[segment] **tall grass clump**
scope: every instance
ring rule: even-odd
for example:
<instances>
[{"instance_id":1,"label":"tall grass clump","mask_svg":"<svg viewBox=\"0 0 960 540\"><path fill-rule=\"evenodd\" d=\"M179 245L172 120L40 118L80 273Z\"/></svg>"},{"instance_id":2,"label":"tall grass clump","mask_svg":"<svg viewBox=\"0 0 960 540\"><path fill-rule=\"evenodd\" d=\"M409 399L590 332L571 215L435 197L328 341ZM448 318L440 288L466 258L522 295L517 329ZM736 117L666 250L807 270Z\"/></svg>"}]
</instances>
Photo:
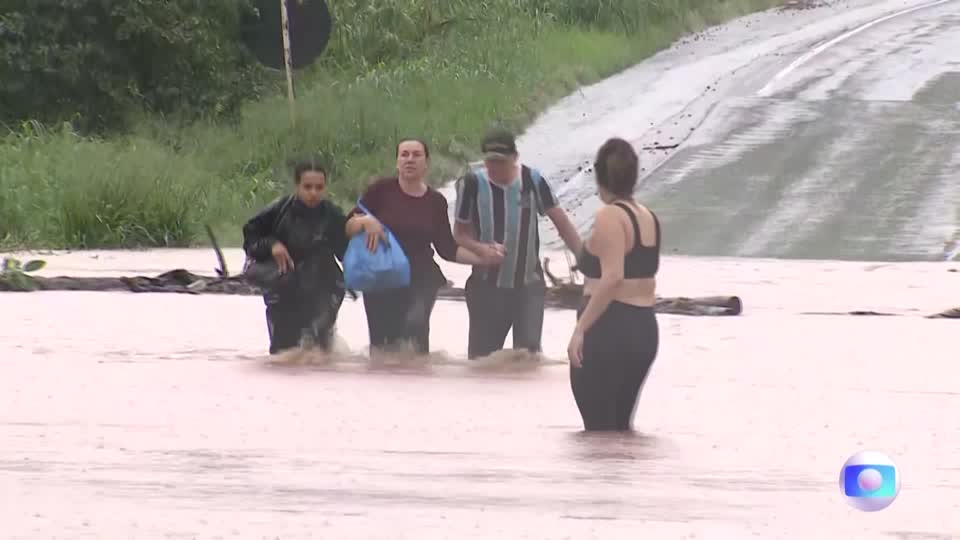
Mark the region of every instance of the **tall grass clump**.
<instances>
[{"instance_id":1,"label":"tall grass clump","mask_svg":"<svg viewBox=\"0 0 960 540\"><path fill-rule=\"evenodd\" d=\"M0 216L0 240L20 244L38 244L84 248L113 246L124 247L185 244L195 238L195 227L210 206L205 197L210 186L198 166L187 156L173 156L168 148L154 141L132 137L106 141L80 137L67 125L58 131L48 131L34 124L26 124L20 133L9 136L0 146Z\"/></svg>"},{"instance_id":2,"label":"tall grass clump","mask_svg":"<svg viewBox=\"0 0 960 540\"><path fill-rule=\"evenodd\" d=\"M244 104L234 118L200 121L184 126L147 114L125 133L101 139L77 135L71 128L46 129L31 121L20 125L0 143L0 244L54 247L186 246L199 240L203 223L210 223L230 241L236 242L242 222L261 205L290 188L289 159L310 156L323 160L330 171L331 194L338 203L351 206L372 175L391 172L397 138L410 134L427 138L432 146L434 182L442 182L474 156L481 132L495 121L520 130L540 111L577 87L611 75L665 47L685 33L752 11L782 3L777 0L343 0L330 3L337 23L328 48L320 62L297 74L297 124L291 127L283 92Z\"/></svg>"}]
</instances>

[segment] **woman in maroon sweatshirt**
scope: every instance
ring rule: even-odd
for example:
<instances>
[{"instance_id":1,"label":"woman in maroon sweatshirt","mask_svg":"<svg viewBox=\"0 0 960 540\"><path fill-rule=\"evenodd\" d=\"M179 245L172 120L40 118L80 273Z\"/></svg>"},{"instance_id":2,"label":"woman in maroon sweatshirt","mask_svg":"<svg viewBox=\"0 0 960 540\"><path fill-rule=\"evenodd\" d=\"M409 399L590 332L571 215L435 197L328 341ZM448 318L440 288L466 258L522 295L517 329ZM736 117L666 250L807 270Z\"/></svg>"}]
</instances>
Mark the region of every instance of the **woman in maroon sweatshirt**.
<instances>
[{"instance_id":1,"label":"woman in maroon sweatshirt","mask_svg":"<svg viewBox=\"0 0 960 540\"><path fill-rule=\"evenodd\" d=\"M363 293L371 349L387 349L411 341L419 354L429 354L429 321L438 292L446 283L446 278L434 259L434 249L446 261L479 266L500 264L502 257L502 247L496 247L497 257L483 258L471 251L457 245L452 234L447 201L443 195L426 183L429 157L428 145L419 139L404 139L397 146L397 175L381 178L372 183L361 197L361 202L374 216L368 216L356 206L348 215L346 234L351 237L364 230L368 236L368 246L373 247L385 238L380 222L391 230L404 251L410 263L411 283L409 287Z\"/></svg>"}]
</instances>

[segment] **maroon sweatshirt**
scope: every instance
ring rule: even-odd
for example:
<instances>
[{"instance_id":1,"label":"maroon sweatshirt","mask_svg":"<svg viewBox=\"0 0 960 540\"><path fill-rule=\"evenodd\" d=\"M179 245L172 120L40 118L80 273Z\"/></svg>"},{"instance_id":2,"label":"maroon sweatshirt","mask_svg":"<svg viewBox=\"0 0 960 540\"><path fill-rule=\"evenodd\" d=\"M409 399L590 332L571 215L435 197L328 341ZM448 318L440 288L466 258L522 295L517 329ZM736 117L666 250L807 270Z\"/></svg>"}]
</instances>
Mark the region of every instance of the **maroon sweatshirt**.
<instances>
[{"instance_id":1,"label":"maroon sweatshirt","mask_svg":"<svg viewBox=\"0 0 960 540\"><path fill-rule=\"evenodd\" d=\"M458 245L453 237L446 198L435 189L429 186L425 194L418 197L407 194L401 188L397 176L380 178L369 186L360 199L362 203L385 227L389 228L400 244L410 263L412 283L443 286L447 281L433 258L434 251L447 261L455 262ZM356 207L348 213L348 218L365 212Z\"/></svg>"}]
</instances>

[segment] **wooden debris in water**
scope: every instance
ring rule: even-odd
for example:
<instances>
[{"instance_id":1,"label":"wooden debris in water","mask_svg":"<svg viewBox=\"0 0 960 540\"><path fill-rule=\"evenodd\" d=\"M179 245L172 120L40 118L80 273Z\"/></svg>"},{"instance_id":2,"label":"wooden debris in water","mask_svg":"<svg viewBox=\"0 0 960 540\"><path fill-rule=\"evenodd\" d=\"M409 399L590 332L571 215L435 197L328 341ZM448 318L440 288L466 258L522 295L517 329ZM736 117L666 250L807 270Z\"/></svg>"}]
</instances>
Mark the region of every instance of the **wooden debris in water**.
<instances>
[{"instance_id":1,"label":"wooden debris in water","mask_svg":"<svg viewBox=\"0 0 960 540\"><path fill-rule=\"evenodd\" d=\"M54 277L28 276L26 286L22 280L8 280L0 275L0 291L12 292L47 291L85 291L110 292L206 294L257 296L262 294L261 290L244 280L242 276L218 277L198 275L183 269L176 269L155 276L83 277L59 276ZM719 316L740 315L743 305L737 296L718 296L714 297L692 297L660 298L656 306L657 312L701 316ZM548 287L546 302L547 308L576 309L582 300L583 285L557 280L555 276L551 276L552 285ZM466 298L462 287L444 287L438 293L439 298L462 301Z\"/></svg>"}]
</instances>

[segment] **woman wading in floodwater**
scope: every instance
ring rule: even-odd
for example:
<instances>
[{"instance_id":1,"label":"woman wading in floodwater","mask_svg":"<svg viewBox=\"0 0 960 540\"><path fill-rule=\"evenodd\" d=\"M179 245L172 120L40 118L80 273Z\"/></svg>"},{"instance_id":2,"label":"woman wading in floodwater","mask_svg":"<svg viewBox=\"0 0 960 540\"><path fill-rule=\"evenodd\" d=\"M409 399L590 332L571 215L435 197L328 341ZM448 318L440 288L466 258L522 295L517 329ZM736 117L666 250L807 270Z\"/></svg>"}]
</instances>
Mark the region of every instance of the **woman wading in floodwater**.
<instances>
[{"instance_id":1,"label":"woman wading in floodwater","mask_svg":"<svg viewBox=\"0 0 960 540\"><path fill-rule=\"evenodd\" d=\"M243 246L250 263L266 263L273 284L264 295L270 342L270 355L300 346L307 348L317 346L328 351L332 343L334 327L344 295L343 276L337 261L342 261L347 243L345 232L346 217L338 206L326 199L327 173L321 166L311 162L297 164L294 171L295 193L276 200L248 221L243 228Z\"/></svg>"},{"instance_id":2,"label":"woman wading in floodwater","mask_svg":"<svg viewBox=\"0 0 960 540\"><path fill-rule=\"evenodd\" d=\"M381 221L396 237L410 263L411 284L407 287L364 293L363 300L368 326L371 351L394 348L410 341L418 354L429 354L430 317L439 289L446 284L446 279L434 258L434 249L444 260L472 265L497 265L502 259L502 249L497 251L497 257L485 258L457 245L453 237L446 198L426 182L430 150L422 140L405 138L397 145L396 156L397 175L381 178L370 185L360 199L373 216L369 216L357 207L352 210L346 228L347 237L352 237L362 231L367 233L368 246L372 251L379 242L386 241Z\"/></svg>"},{"instance_id":3,"label":"woman wading in floodwater","mask_svg":"<svg viewBox=\"0 0 960 540\"><path fill-rule=\"evenodd\" d=\"M571 387L586 430L625 431L632 429L632 421L639 394L657 354L659 334L654 307L656 301L655 278L659 268L661 231L657 215L633 200L633 192L638 176L638 157L629 142L619 138L610 138L599 148L594 165L599 198L605 203L596 213L594 231L578 256L577 268L585 277L583 306L577 312L577 323L567 349L571 365Z\"/></svg>"}]
</instances>

